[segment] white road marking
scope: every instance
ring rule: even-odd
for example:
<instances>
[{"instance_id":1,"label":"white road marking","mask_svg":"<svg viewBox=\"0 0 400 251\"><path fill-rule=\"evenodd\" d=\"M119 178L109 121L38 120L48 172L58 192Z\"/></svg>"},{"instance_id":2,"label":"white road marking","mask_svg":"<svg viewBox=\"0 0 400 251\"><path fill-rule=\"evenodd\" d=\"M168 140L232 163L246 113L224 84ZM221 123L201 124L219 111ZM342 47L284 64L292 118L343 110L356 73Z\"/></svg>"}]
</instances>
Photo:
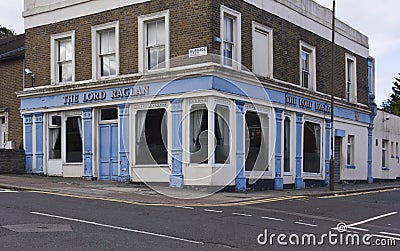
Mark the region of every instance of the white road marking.
<instances>
[{"instance_id":1,"label":"white road marking","mask_svg":"<svg viewBox=\"0 0 400 251\"><path fill-rule=\"evenodd\" d=\"M260 218L265 219L277 221L285 221L282 219L275 218L269 217L262 217Z\"/></svg>"},{"instance_id":2,"label":"white road marking","mask_svg":"<svg viewBox=\"0 0 400 251\"><path fill-rule=\"evenodd\" d=\"M120 227L109 225L83 220L71 218L60 216L36 212L30 212L30 214L38 215L48 217L60 219L70 221L88 224L103 227L119 230L124 231L147 235L164 238L180 241L185 242L197 244L204 244L203 242L186 239L177 237L171 236L155 233L144 231Z\"/></svg>"},{"instance_id":3,"label":"white road marking","mask_svg":"<svg viewBox=\"0 0 400 251\"><path fill-rule=\"evenodd\" d=\"M219 213L223 213L223 211L215 210L208 209L204 209L204 211L208 212Z\"/></svg>"},{"instance_id":4,"label":"white road marking","mask_svg":"<svg viewBox=\"0 0 400 251\"><path fill-rule=\"evenodd\" d=\"M192 210L195 208L191 207L179 206L174 206L177 208L188 209Z\"/></svg>"},{"instance_id":5,"label":"white road marking","mask_svg":"<svg viewBox=\"0 0 400 251\"><path fill-rule=\"evenodd\" d=\"M232 215L241 216L248 217L252 217L252 215L239 213L232 213Z\"/></svg>"},{"instance_id":6,"label":"white road marking","mask_svg":"<svg viewBox=\"0 0 400 251\"><path fill-rule=\"evenodd\" d=\"M389 213L381 215L374 217L358 222L347 225L347 227L351 227L359 225L372 221L382 218L393 215L397 214L399 212L393 212Z\"/></svg>"},{"instance_id":7,"label":"white road marking","mask_svg":"<svg viewBox=\"0 0 400 251\"><path fill-rule=\"evenodd\" d=\"M379 232L380 234L391 235L395 236L400 237L400 234L387 232Z\"/></svg>"},{"instance_id":8,"label":"white road marking","mask_svg":"<svg viewBox=\"0 0 400 251\"><path fill-rule=\"evenodd\" d=\"M18 191L4 189L0 189L0 193L17 193Z\"/></svg>"},{"instance_id":9,"label":"white road marking","mask_svg":"<svg viewBox=\"0 0 400 251\"><path fill-rule=\"evenodd\" d=\"M391 236L379 235L375 234L371 234L371 236L376 237L382 238L391 239L399 241L400 239L400 238L396 238Z\"/></svg>"},{"instance_id":10,"label":"white road marking","mask_svg":"<svg viewBox=\"0 0 400 251\"><path fill-rule=\"evenodd\" d=\"M293 222L296 224L308 226L312 227L316 227L319 225L315 225L301 222Z\"/></svg>"}]
</instances>

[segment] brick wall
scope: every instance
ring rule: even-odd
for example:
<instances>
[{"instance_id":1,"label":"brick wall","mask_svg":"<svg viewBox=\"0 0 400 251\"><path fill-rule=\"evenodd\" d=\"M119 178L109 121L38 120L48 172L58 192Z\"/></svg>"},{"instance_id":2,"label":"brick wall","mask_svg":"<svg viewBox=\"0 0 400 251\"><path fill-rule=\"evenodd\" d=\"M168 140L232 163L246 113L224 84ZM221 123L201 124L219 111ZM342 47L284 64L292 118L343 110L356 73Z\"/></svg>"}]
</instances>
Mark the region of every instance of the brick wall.
<instances>
[{"instance_id":1,"label":"brick wall","mask_svg":"<svg viewBox=\"0 0 400 251\"><path fill-rule=\"evenodd\" d=\"M242 62L247 68L252 69L252 20L272 28L274 32L274 39L273 43L274 51L274 78L300 85L299 41L301 40L316 47L317 81L317 91L330 94L331 46L329 41L276 16L259 9L242 1L220 0L198 0L194 1L180 0L175 1L169 0L155 0L141 4L125 7L58 23L34 28L26 30L26 59L27 65L36 75L36 85L50 85L50 35L75 30L76 42L76 81L91 79L91 26L118 20L120 21L120 75L138 73L138 39L137 35L138 25L137 16L170 9L170 58L188 54L188 49L207 45L213 53L220 54L220 44L212 41L214 36L220 37L220 3L242 13ZM345 52L352 53L341 47L336 45L335 62L336 67L335 84L335 96L345 98ZM367 59L355 54L357 62L358 101L367 105L368 100Z\"/></svg>"},{"instance_id":2,"label":"brick wall","mask_svg":"<svg viewBox=\"0 0 400 251\"><path fill-rule=\"evenodd\" d=\"M15 141L17 149L22 140L23 128L23 121L20 114L19 110L20 104L20 100L15 93L15 92L23 90L23 61L24 60L20 59L10 61L0 62L0 108L6 108L8 113L8 141Z\"/></svg>"},{"instance_id":3,"label":"brick wall","mask_svg":"<svg viewBox=\"0 0 400 251\"><path fill-rule=\"evenodd\" d=\"M189 49L206 45L211 46L212 41L211 24L211 16L210 0L198 0L194 1L180 0L155 0L138 5L129 6L92 15L65 21L55 24L37 27L26 30L26 64L35 74L37 86L50 84L50 35L75 30L75 36L76 64L75 68L76 76L76 81L86 80L91 79L92 75L91 70L92 61L91 50L91 27L109 22L119 20L120 38L120 75L138 73L138 16L149 14L169 9L170 11L170 58L182 55L187 55Z\"/></svg>"},{"instance_id":4,"label":"brick wall","mask_svg":"<svg viewBox=\"0 0 400 251\"><path fill-rule=\"evenodd\" d=\"M330 94L331 90L330 84L331 80L331 42L309 31L295 25L277 16L257 8L250 4L241 1L219 0L213 1L213 20L214 18L213 30L214 36L220 37L220 4L224 5L241 13L242 23L242 64L252 70L252 21L255 21L273 29L273 64L274 78L295 84L300 85L300 62L299 57L300 51L299 40L303 41L316 48L316 57L317 73L316 77L317 87L317 91L324 93ZM335 96L345 98L346 89L345 80L345 54L346 52L356 57L357 64L358 102L368 105L368 86L367 69L368 71L367 59L353 53L340 46L335 46L335 70L336 74L334 80L335 81L334 90ZM220 50L220 44L215 43L213 47L214 53L219 54Z\"/></svg>"},{"instance_id":5,"label":"brick wall","mask_svg":"<svg viewBox=\"0 0 400 251\"><path fill-rule=\"evenodd\" d=\"M21 174L25 173L25 151L19 150L10 150L0 149L0 174Z\"/></svg>"}]
</instances>

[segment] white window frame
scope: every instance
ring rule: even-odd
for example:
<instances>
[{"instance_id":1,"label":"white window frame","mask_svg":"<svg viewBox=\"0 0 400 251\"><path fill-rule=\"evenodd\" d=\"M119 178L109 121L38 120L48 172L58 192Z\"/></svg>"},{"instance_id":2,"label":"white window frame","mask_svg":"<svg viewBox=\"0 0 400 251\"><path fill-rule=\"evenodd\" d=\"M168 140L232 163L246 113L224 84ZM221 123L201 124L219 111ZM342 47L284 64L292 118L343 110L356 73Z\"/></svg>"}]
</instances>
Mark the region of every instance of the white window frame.
<instances>
[{"instance_id":1,"label":"white window frame","mask_svg":"<svg viewBox=\"0 0 400 251\"><path fill-rule=\"evenodd\" d=\"M52 85L59 84L70 83L74 83L75 81L75 30L71 31L57 34L51 35L50 56L51 66L51 83ZM59 82L58 79L58 41L65 40L63 39L68 39L70 38L71 39L72 47L72 81L70 82Z\"/></svg>"},{"instance_id":2,"label":"white window frame","mask_svg":"<svg viewBox=\"0 0 400 251\"><path fill-rule=\"evenodd\" d=\"M119 52L119 21L111 22L95 26L92 26L91 30L92 44L92 80L103 79L111 78L119 76L120 65ZM115 46L116 68L116 74L109 76L101 76L100 67L99 52L100 46L99 33L106 30L109 30L114 28L115 32Z\"/></svg>"},{"instance_id":3,"label":"white window frame","mask_svg":"<svg viewBox=\"0 0 400 251\"><path fill-rule=\"evenodd\" d=\"M346 80L345 84L346 90L345 100L349 101L347 102L356 103L357 101L357 83L356 64L356 57L346 53L345 56L345 72ZM348 90L348 81L349 83L348 74L348 62L352 60L353 66L351 75L352 77L351 81L350 79L351 85L351 90ZM350 91L349 97L348 99L348 94Z\"/></svg>"},{"instance_id":4,"label":"white window frame","mask_svg":"<svg viewBox=\"0 0 400 251\"><path fill-rule=\"evenodd\" d=\"M146 47L147 35L146 23L157 20L161 19L165 19L165 68L152 70L149 72L164 71L170 68L170 23L170 15L169 10L165 10L160 12L144 15L138 17L138 58L139 74L143 74L149 71L147 67Z\"/></svg>"},{"instance_id":5,"label":"white window frame","mask_svg":"<svg viewBox=\"0 0 400 251\"><path fill-rule=\"evenodd\" d=\"M325 152L324 147L325 143L325 136L324 132L323 121L317 118L309 116L304 116L303 122L302 135L302 155L304 160L303 152L304 154L304 131L305 123L308 122L316 124L320 126L320 166L319 173L315 173L309 172L304 171L303 160L302 161L301 166L302 164L302 169L303 177L308 178L320 178L322 179L324 174L323 169L324 171L324 162Z\"/></svg>"},{"instance_id":6,"label":"white window frame","mask_svg":"<svg viewBox=\"0 0 400 251\"><path fill-rule=\"evenodd\" d=\"M262 77L272 78L271 79L273 78L273 29L266 26L253 21L252 24L252 36L253 40L252 53L253 71L256 75L254 68L254 67L256 63L256 59L257 51L255 51L255 42L254 44L255 38L255 31L256 33L258 29L259 30L267 34L268 38L268 58L266 59L267 71L267 75Z\"/></svg>"},{"instance_id":7,"label":"white window frame","mask_svg":"<svg viewBox=\"0 0 400 251\"><path fill-rule=\"evenodd\" d=\"M300 85L301 87L314 91L316 91L316 48L307 43L303 41L299 41L299 59ZM302 86L304 86L302 78L302 51L305 51L309 53L309 66L310 82L308 88L304 87Z\"/></svg>"},{"instance_id":8,"label":"white window frame","mask_svg":"<svg viewBox=\"0 0 400 251\"><path fill-rule=\"evenodd\" d=\"M241 70L241 33L242 35L241 28L241 13L225 6L221 5L220 12L220 25L221 47L220 46L221 53L221 65L239 70ZM232 53L232 66L225 65L224 60L224 24L224 18L226 14L232 18L234 22L233 26L234 49Z\"/></svg>"},{"instance_id":9,"label":"white window frame","mask_svg":"<svg viewBox=\"0 0 400 251\"><path fill-rule=\"evenodd\" d=\"M61 152L62 156L62 164L65 166L81 165L84 163L84 159L83 155L84 151L84 122L82 114L82 112L77 110L73 110L73 111L64 112L62 116L61 134L65 136L63 137L62 138L62 144L61 148L62 148ZM82 131L83 135L82 144L82 162L67 162L67 142L66 138L67 128L67 119L72 117L78 117L81 119L82 125Z\"/></svg>"},{"instance_id":10,"label":"white window frame","mask_svg":"<svg viewBox=\"0 0 400 251\"><path fill-rule=\"evenodd\" d=\"M382 149L381 153L382 155L381 162L382 168L386 168L388 167L389 155L388 153L389 149L388 150L389 144L389 140L387 140L383 139L382 142ZM383 163L383 156L385 159L385 163ZM384 164L386 165L383 165Z\"/></svg>"},{"instance_id":11,"label":"white window frame","mask_svg":"<svg viewBox=\"0 0 400 251\"><path fill-rule=\"evenodd\" d=\"M274 151L275 151L273 144L272 146L272 140L269 140L270 139L274 139L275 137L274 132L275 128L272 121L274 117L272 115L273 113L271 109L260 105L252 105L247 104L245 106L244 119L246 124L246 116L247 112L251 112L256 113L259 117L260 115L264 115L267 117L268 121L268 130L267 134L268 136L268 154L267 158L269 161L268 166L268 170L264 171L246 171L244 166L245 173L245 177L248 178L260 177L261 178L272 178L275 169L275 165L274 158L271 158L275 155ZM243 136L243 140L244 138L246 136Z\"/></svg>"},{"instance_id":12,"label":"white window frame","mask_svg":"<svg viewBox=\"0 0 400 251\"><path fill-rule=\"evenodd\" d=\"M0 110L0 132L1 134L0 139L4 140L2 141L4 142L0 142L0 149L4 149L6 147L8 139L8 112L1 112ZM3 118L4 120L4 125L2 122Z\"/></svg>"},{"instance_id":13,"label":"white window frame","mask_svg":"<svg viewBox=\"0 0 400 251\"><path fill-rule=\"evenodd\" d=\"M350 160L347 159L346 161L346 165L349 166L355 166L355 135L347 135L347 139L346 146L347 146L346 151L348 151L350 147L350 149ZM348 157L347 152L346 153L346 158Z\"/></svg>"},{"instance_id":14,"label":"white window frame","mask_svg":"<svg viewBox=\"0 0 400 251\"><path fill-rule=\"evenodd\" d=\"M292 116L286 115L284 117L283 115L282 126L282 141L281 139L282 145L282 173L286 176L290 176L293 174L293 170L292 157L294 153L293 148L294 142L294 138L293 138L295 130L294 132L293 127L293 121ZM290 132L289 145L289 172L286 172L284 168L285 162L285 140L284 142L285 136L285 120L288 119L289 119L289 128Z\"/></svg>"}]
</instances>

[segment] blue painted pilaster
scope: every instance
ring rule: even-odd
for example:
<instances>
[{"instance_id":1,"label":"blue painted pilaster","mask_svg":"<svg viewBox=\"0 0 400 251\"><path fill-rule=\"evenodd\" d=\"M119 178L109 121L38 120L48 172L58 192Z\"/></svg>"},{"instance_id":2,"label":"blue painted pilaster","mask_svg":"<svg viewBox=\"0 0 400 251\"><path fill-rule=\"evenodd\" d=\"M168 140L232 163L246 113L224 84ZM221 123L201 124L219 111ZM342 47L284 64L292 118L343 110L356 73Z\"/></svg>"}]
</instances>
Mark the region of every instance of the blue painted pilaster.
<instances>
[{"instance_id":1,"label":"blue painted pilaster","mask_svg":"<svg viewBox=\"0 0 400 251\"><path fill-rule=\"evenodd\" d=\"M121 182L129 182L130 180L129 169L130 171L129 156L129 105L127 104L121 104L123 105L119 105L119 109L120 131L120 165L120 169L118 181Z\"/></svg>"},{"instance_id":2,"label":"blue painted pilaster","mask_svg":"<svg viewBox=\"0 0 400 251\"><path fill-rule=\"evenodd\" d=\"M183 109L182 107L183 99L175 99L170 101L171 103L172 127L172 147L171 151L172 157L172 163L170 179L170 187L183 188L184 184L184 180L182 168L182 113Z\"/></svg>"},{"instance_id":3,"label":"blue painted pilaster","mask_svg":"<svg viewBox=\"0 0 400 251\"><path fill-rule=\"evenodd\" d=\"M275 190L283 190L283 186L282 167L282 122L283 116L282 118L283 113L283 109L279 108L275 108L276 126L276 135L275 156L275 181L274 186Z\"/></svg>"},{"instance_id":4,"label":"blue painted pilaster","mask_svg":"<svg viewBox=\"0 0 400 251\"><path fill-rule=\"evenodd\" d=\"M302 175L302 170L303 152L302 154L303 146L302 148L303 143L302 138L303 140L303 117L304 113L298 112L296 114L296 172L295 185L295 189L304 189L305 186Z\"/></svg>"},{"instance_id":5,"label":"blue painted pilaster","mask_svg":"<svg viewBox=\"0 0 400 251\"><path fill-rule=\"evenodd\" d=\"M330 119L326 119L326 124L325 139L326 137L325 144L325 185L329 185L330 183L330 161L331 135L331 121Z\"/></svg>"},{"instance_id":6,"label":"blue painted pilaster","mask_svg":"<svg viewBox=\"0 0 400 251\"><path fill-rule=\"evenodd\" d=\"M25 172L28 173L32 173L33 160L32 135L32 114L24 114L23 117L24 117L25 133L24 137L25 139Z\"/></svg>"},{"instance_id":7,"label":"blue painted pilaster","mask_svg":"<svg viewBox=\"0 0 400 251\"><path fill-rule=\"evenodd\" d=\"M245 142L244 137L245 133L244 128L245 130L245 120L244 101L236 101L236 165L235 192L246 192L246 178L244 173L245 171Z\"/></svg>"},{"instance_id":8,"label":"blue painted pilaster","mask_svg":"<svg viewBox=\"0 0 400 251\"><path fill-rule=\"evenodd\" d=\"M368 173L367 180L369 184L371 184L373 183L372 168L372 147L373 141L373 125L370 125L368 129Z\"/></svg>"},{"instance_id":9,"label":"blue painted pilaster","mask_svg":"<svg viewBox=\"0 0 400 251\"><path fill-rule=\"evenodd\" d=\"M93 155L92 144L93 132L92 128L93 110L92 108L84 108L82 109L83 117L83 127L84 131L83 144L84 169L84 174L83 178L88 179L92 179L93 177Z\"/></svg>"},{"instance_id":10,"label":"blue painted pilaster","mask_svg":"<svg viewBox=\"0 0 400 251\"><path fill-rule=\"evenodd\" d=\"M35 154L36 158L36 170L35 174L39 175L43 175L44 174L43 167L43 154L44 156L43 149L43 113L35 113L34 116L35 116L36 136L36 150Z\"/></svg>"}]
</instances>

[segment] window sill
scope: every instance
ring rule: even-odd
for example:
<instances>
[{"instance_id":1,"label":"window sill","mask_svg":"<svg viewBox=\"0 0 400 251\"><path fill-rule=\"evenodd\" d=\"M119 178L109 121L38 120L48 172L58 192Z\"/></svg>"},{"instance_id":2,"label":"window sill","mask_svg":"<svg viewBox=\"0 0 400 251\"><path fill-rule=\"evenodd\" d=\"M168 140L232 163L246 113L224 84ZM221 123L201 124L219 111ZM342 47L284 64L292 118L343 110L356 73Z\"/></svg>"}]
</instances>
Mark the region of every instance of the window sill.
<instances>
[{"instance_id":1,"label":"window sill","mask_svg":"<svg viewBox=\"0 0 400 251\"><path fill-rule=\"evenodd\" d=\"M72 163L63 163L63 165L71 166L76 165L83 165L83 162L72 162L74 163L70 162Z\"/></svg>"},{"instance_id":2,"label":"window sill","mask_svg":"<svg viewBox=\"0 0 400 251\"><path fill-rule=\"evenodd\" d=\"M356 169L356 166L352 165L346 165L346 168L349 169Z\"/></svg>"},{"instance_id":3,"label":"window sill","mask_svg":"<svg viewBox=\"0 0 400 251\"><path fill-rule=\"evenodd\" d=\"M167 164L141 164L139 165L133 165L133 169L138 168L169 168L169 165Z\"/></svg>"}]
</instances>

